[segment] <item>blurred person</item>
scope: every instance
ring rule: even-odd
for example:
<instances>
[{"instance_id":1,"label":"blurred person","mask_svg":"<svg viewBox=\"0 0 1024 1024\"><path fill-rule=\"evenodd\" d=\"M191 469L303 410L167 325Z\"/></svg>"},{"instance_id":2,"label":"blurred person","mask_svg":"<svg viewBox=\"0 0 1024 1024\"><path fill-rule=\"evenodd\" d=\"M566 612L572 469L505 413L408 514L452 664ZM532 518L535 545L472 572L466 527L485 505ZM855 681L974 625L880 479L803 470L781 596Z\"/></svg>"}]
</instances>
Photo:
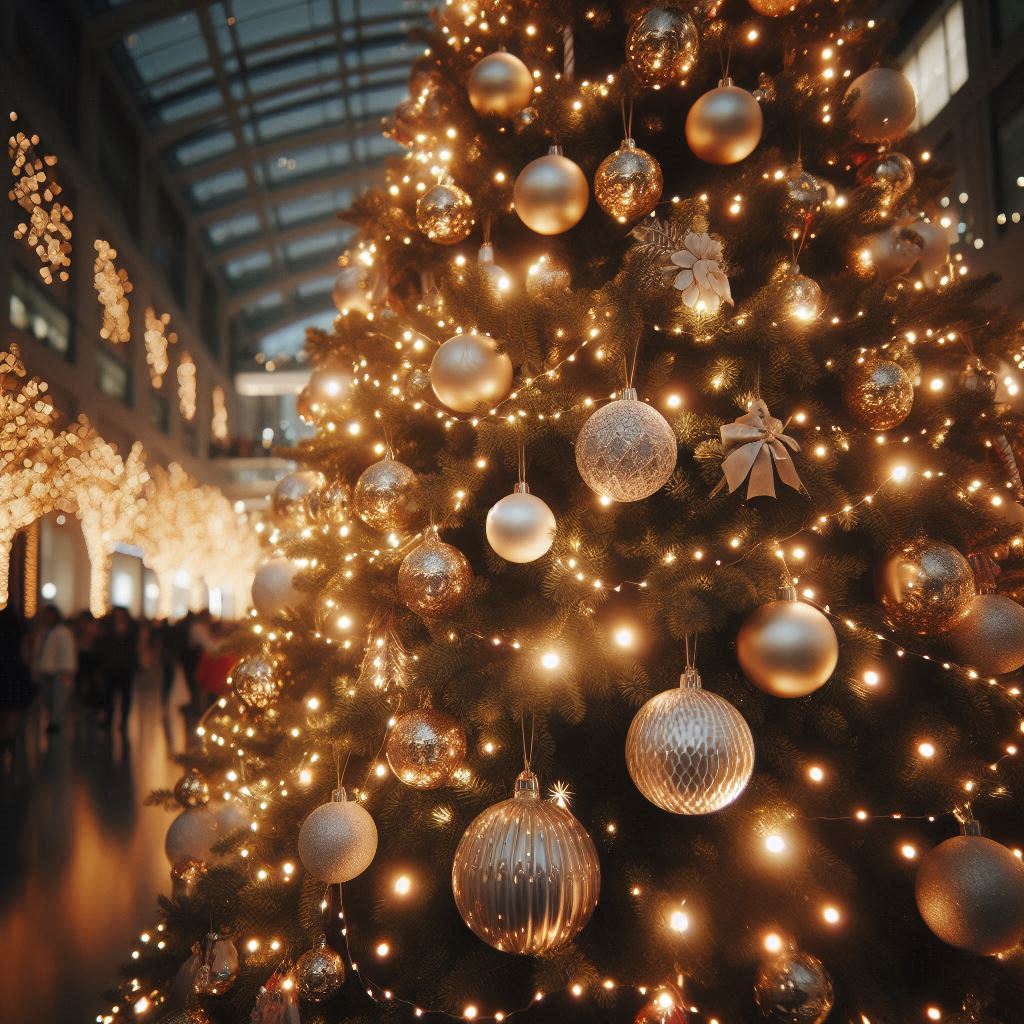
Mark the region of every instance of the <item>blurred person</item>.
<instances>
[{"instance_id":1,"label":"blurred person","mask_svg":"<svg viewBox=\"0 0 1024 1024\"><path fill-rule=\"evenodd\" d=\"M20 616L11 604L0 609L0 753L14 749L18 723L34 700L35 692L29 668L24 659L24 646L25 630Z\"/></svg>"},{"instance_id":2,"label":"blurred person","mask_svg":"<svg viewBox=\"0 0 1024 1024\"><path fill-rule=\"evenodd\" d=\"M224 640L229 631L223 623L211 622L205 638L207 642L200 656L197 672L197 681L206 698L207 704L226 694L229 689L228 679L239 659L236 653L222 651Z\"/></svg>"},{"instance_id":3,"label":"blurred person","mask_svg":"<svg viewBox=\"0 0 1024 1024\"><path fill-rule=\"evenodd\" d=\"M90 707L101 707L103 703L102 682L99 677L96 647L100 629L100 622L90 611L84 610L75 617L72 626L77 649L77 669L75 681L75 692L79 702Z\"/></svg>"},{"instance_id":4,"label":"blurred person","mask_svg":"<svg viewBox=\"0 0 1024 1024\"><path fill-rule=\"evenodd\" d=\"M41 608L37 617L39 627L35 639L32 667L33 676L42 691L43 699L48 711L47 733L55 733L61 730L68 697L77 667L77 656L74 637L71 630L64 622L60 612L56 606L49 604Z\"/></svg>"},{"instance_id":5,"label":"blurred person","mask_svg":"<svg viewBox=\"0 0 1024 1024\"><path fill-rule=\"evenodd\" d=\"M120 726L122 731L126 730L128 717L131 707L134 679L140 665L139 642L139 628L126 608L117 605L104 620L98 643L99 666L102 675L105 695L105 726L112 729L115 699L120 694Z\"/></svg>"},{"instance_id":6,"label":"blurred person","mask_svg":"<svg viewBox=\"0 0 1024 1024\"><path fill-rule=\"evenodd\" d=\"M186 675L189 680L189 689L193 696L193 703L196 710L200 712L204 711L210 702L209 693L201 684L199 678L199 668L205 652L216 650L217 640L214 634L212 616L208 609L203 609L190 617L187 634L187 656Z\"/></svg>"}]
</instances>

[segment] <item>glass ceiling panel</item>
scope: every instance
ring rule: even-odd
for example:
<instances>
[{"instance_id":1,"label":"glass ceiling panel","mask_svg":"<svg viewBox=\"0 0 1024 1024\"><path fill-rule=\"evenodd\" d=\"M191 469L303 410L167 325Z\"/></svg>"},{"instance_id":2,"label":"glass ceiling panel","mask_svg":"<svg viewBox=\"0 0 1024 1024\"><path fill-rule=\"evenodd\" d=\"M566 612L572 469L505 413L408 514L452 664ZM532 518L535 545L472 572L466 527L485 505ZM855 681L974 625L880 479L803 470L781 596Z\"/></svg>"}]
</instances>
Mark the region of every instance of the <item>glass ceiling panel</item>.
<instances>
[{"instance_id":1,"label":"glass ceiling panel","mask_svg":"<svg viewBox=\"0 0 1024 1024\"><path fill-rule=\"evenodd\" d=\"M332 230L323 233L296 240L285 245L284 250L286 258L291 265L299 265L308 263L312 258L329 254L336 256L340 254L346 241L352 232L339 230Z\"/></svg>"},{"instance_id":2,"label":"glass ceiling panel","mask_svg":"<svg viewBox=\"0 0 1024 1024\"><path fill-rule=\"evenodd\" d=\"M330 217L351 203L354 195L353 189L348 188L303 197L279 204L276 209L276 214L279 225L283 228L296 226L314 219Z\"/></svg>"},{"instance_id":3,"label":"glass ceiling panel","mask_svg":"<svg viewBox=\"0 0 1024 1024\"><path fill-rule=\"evenodd\" d=\"M331 274L314 280L300 283L295 291L301 300L307 301L315 297L328 294L332 291L335 275Z\"/></svg>"},{"instance_id":4,"label":"glass ceiling panel","mask_svg":"<svg viewBox=\"0 0 1024 1024\"><path fill-rule=\"evenodd\" d=\"M207 235L211 244L216 248L222 248L226 246L254 236L259 233L261 226L260 218L256 213L248 211L221 221L216 222L207 228Z\"/></svg>"},{"instance_id":5,"label":"glass ceiling panel","mask_svg":"<svg viewBox=\"0 0 1024 1024\"><path fill-rule=\"evenodd\" d=\"M236 281L243 277L269 268L273 262L269 251L263 250L227 262L224 267L225 272L229 280Z\"/></svg>"},{"instance_id":6,"label":"glass ceiling panel","mask_svg":"<svg viewBox=\"0 0 1024 1024\"><path fill-rule=\"evenodd\" d=\"M263 336L260 348L270 359L285 353L293 353L303 345L306 327L311 326L326 330L330 329L337 314L333 311L326 310L322 313L307 316L278 328Z\"/></svg>"},{"instance_id":7,"label":"glass ceiling panel","mask_svg":"<svg viewBox=\"0 0 1024 1024\"><path fill-rule=\"evenodd\" d=\"M149 82L192 65L205 50L197 15L193 12L187 12L139 29L125 38L124 44L142 81Z\"/></svg>"},{"instance_id":8,"label":"glass ceiling panel","mask_svg":"<svg viewBox=\"0 0 1024 1024\"><path fill-rule=\"evenodd\" d=\"M179 99L169 100L159 105L157 111L160 121L166 124L209 111L216 109L221 105L221 94L218 88L211 87L183 96Z\"/></svg>"},{"instance_id":9,"label":"glass ceiling panel","mask_svg":"<svg viewBox=\"0 0 1024 1024\"><path fill-rule=\"evenodd\" d=\"M245 191L247 187L247 176L244 170L240 168L235 168L195 182L190 187L190 193L194 203L200 208L224 201Z\"/></svg>"},{"instance_id":10,"label":"glass ceiling panel","mask_svg":"<svg viewBox=\"0 0 1024 1024\"><path fill-rule=\"evenodd\" d=\"M231 132L225 129L194 136L176 146L173 152L178 164L186 166L197 164L228 152L235 146L234 138Z\"/></svg>"}]
</instances>

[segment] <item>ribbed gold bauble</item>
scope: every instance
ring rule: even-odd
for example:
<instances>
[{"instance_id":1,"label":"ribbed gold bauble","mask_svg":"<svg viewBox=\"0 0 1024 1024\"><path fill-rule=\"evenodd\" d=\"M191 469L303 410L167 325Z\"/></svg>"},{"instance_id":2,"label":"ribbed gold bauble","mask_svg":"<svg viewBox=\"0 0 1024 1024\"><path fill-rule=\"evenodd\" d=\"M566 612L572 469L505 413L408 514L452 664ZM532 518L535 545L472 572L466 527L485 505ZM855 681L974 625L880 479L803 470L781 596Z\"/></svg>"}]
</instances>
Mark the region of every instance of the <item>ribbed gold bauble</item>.
<instances>
[{"instance_id":1,"label":"ribbed gold bauble","mask_svg":"<svg viewBox=\"0 0 1024 1024\"><path fill-rule=\"evenodd\" d=\"M376 853L378 834L373 818L358 801L347 799L344 788L333 791L331 801L315 808L307 817L300 828L298 839L298 853L305 870L316 879L327 884L343 884L358 876L368 867Z\"/></svg>"},{"instance_id":2,"label":"ribbed gold bauble","mask_svg":"<svg viewBox=\"0 0 1024 1024\"><path fill-rule=\"evenodd\" d=\"M512 387L513 367L509 355L499 350L497 342L489 336L472 331L453 336L440 346L432 360L429 372L431 385L437 398L450 409L464 413L480 412L492 408L507 397Z\"/></svg>"},{"instance_id":3,"label":"ribbed gold bauble","mask_svg":"<svg viewBox=\"0 0 1024 1024\"><path fill-rule=\"evenodd\" d=\"M406 556L401 564L398 576L399 596L409 609L425 618L431 618L450 615L460 607L467 596L473 577L472 569L464 554L456 548L440 540L435 529L431 529L427 534L423 542Z\"/></svg>"},{"instance_id":4,"label":"ribbed gold bauble","mask_svg":"<svg viewBox=\"0 0 1024 1024\"><path fill-rule=\"evenodd\" d=\"M895 628L921 635L934 635L948 632L966 616L976 595L975 579L970 564L962 554L950 545L922 536L904 544L891 553L881 565L877 579L878 596L889 621Z\"/></svg>"},{"instance_id":5,"label":"ribbed gold bauble","mask_svg":"<svg viewBox=\"0 0 1024 1024\"><path fill-rule=\"evenodd\" d=\"M390 456L364 469L357 482L353 494L352 504L355 512L363 522L377 530L402 532L410 527L420 513L420 487L415 471Z\"/></svg>"},{"instance_id":6,"label":"ribbed gold bauble","mask_svg":"<svg viewBox=\"0 0 1024 1024\"><path fill-rule=\"evenodd\" d=\"M209 800L209 785L203 773L195 768L191 769L177 781L174 787L174 795L179 804L184 807L198 807L205 806Z\"/></svg>"},{"instance_id":7,"label":"ribbed gold bauble","mask_svg":"<svg viewBox=\"0 0 1024 1024\"><path fill-rule=\"evenodd\" d=\"M456 850L452 870L452 890L459 913L470 929L485 942L503 952L536 956L549 955L568 943L583 929L597 904L600 888L600 865L590 835L568 809L541 798L537 777L527 769L516 780L514 797L490 806L469 825Z\"/></svg>"},{"instance_id":8,"label":"ribbed gold bauble","mask_svg":"<svg viewBox=\"0 0 1024 1024\"><path fill-rule=\"evenodd\" d=\"M760 105L751 93L734 85L730 78L721 80L718 87L707 92L694 103L687 116L685 126L686 140L694 154L706 162L718 165L736 164L751 154L761 140L763 128L763 116Z\"/></svg>"},{"instance_id":9,"label":"ribbed gold bauble","mask_svg":"<svg viewBox=\"0 0 1024 1024\"><path fill-rule=\"evenodd\" d=\"M473 109L480 115L509 118L528 106L533 96L534 82L529 69L523 61L511 53L497 52L484 57L474 65L467 82L467 91Z\"/></svg>"},{"instance_id":10,"label":"ribbed gold bauble","mask_svg":"<svg viewBox=\"0 0 1024 1024\"><path fill-rule=\"evenodd\" d=\"M683 78L692 68L697 58L699 37L694 21L685 10L675 7L653 7L642 14L631 26L626 43L626 60L646 85L665 84Z\"/></svg>"},{"instance_id":11,"label":"ribbed gold bauble","mask_svg":"<svg viewBox=\"0 0 1024 1024\"><path fill-rule=\"evenodd\" d=\"M800 1L801 0L748 0L750 7L756 12L765 16L774 17L778 17L795 11Z\"/></svg>"},{"instance_id":12,"label":"ribbed gold bauble","mask_svg":"<svg viewBox=\"0 0 1024 1024\"><path fill-rule=\"evenodd\" d=\"M983 594L974 598L965 615L947 635L957 661L975 669L985 675L999 675L1016 671L1024 665L1024 607L1007 597L995 594Z\"/></svg>"},{"instance_id":13,"label":"ribbed gold bauble","mask_svg":"<svg viewBox=\"0 0 1024 1024\"><path fill-rule=\"evenodd\" d=\"M785 951L764 964L758 974L754 988L755 999L763 1019L770 1024L825 1024L833 1005L834 995L832 980L821 961L807 953L796 951Z\"/></svg>"},{"instance_id":14,"label":"ribbed gold bauble","mask_svg":"<svg viewBox=\"0 0 1024 1024\"><path fill-rule=\"evenodd\" d=\"M475 221L473 202L466 192L452 182L435 185L419 198L416 205L416 219L418 228L427 238L436 243L446 245L456 244L466 239L472 231Z\"/></svg>"},{"instance_id":15,"label":"ribbed gold bauble","mask_svg":"<svg viewBox=\"0 0 1024 1024\"><path fill-rule=\"evenodd\" d=\"M900 138L908 131L916 115L916 96L909 80L902 72L889 68L875 67L858 76L847 89L844 102L854 96L849 112L851 132L861 142L871 143L890 142Z\"/></svg>"},{"instance_id":16,"label":"ribbed gold bauble","mask_svg":"<svg viewBox=\"0 0 1024 1024\"><path fill-rule=\"evenodd\" d=\"M901 424L911 412L914 399L913 382L905 370L898 364L890 360L870 358L854 367L844 383L843 398L846 409L861 425L876 430L889 430Z\"/></svg>"},{"instance_id":17,"label":"ribbed gold bauble","mask_svg":"<svg viewBox=\"0 0 1024 1024\"><path fill-rule=\"evenodd\" d=\"M661 196L663 184L663 176L660 166L653 156L637 147L633 139L628 138L623 141L618 150L605 158L599 166L594 178L594 196L604 212L621 223L626 223L639 219L653 210Z\"/></svg>"},{"instance_id":18,"label":"ribbed gold bauble","mask_svg":"<svg viewBox=\"0 0 1024 1024\"><path fill-rule=\"evenodd\" d=\"M271 506L274 514L282 519L297 522L303 522L310 514L310 503L315 493L325 482L322 474L314 470L299 470L285 475L276 485L271 497Z\"/></svg>"},{"instance_id":19,"label":"ribbed gold bauble","mask_svg":"<svg viewBox=\"0 0 1024 1024\"><path fill-rule=\"evenodd\" d=\"M280 657L267 651L243 657L234 668L229 678L233 693L248 707L254 710L265 710L276 703L284 684L284 662Z\"/></svg>"},{"instance_id":20,"label":"ribbed gold bauble","mask_svg":"<svg viewBox=\"0 0 1024 1024\"><path fill-rule=\"evenodd\" d=\"M527 164L519 174L514 185L513 198L516 212L526 226L542 235L555 235L570 230L583 218L589 202L589 185L583 172L577 164L563 155L560 146L552 146L548 154Z\"/></svg>"},{"instance_id":21,"label":"ribbed gold bauble","mask_svg":"<svg viewBox=\"0 0 1024 1024\"><path fill-rule=\"evenodd\" d=\"M547 553L552 546L557 526L554 514L545 502L531 493L526 482L520 482L515 485L514 493L501 498L489 511L486 518L485 531L489 545L500 557L515 563L526 563L534 561Z\"/></svg>"},{"instance_id":22,"label":"ribbed gold bauble","mask_svg":"<svg viewBox=\"0 0 1024 1024\"><path fill-rule=\"evenodd\" d=\"M466 735L461 725L451 716L432 708L421 708L401 714L388 733L386 744L386 757L393 772L403 783L413 788L426 790L438 788L446 784L455 770L460 767L466 756Z\"/></svg>"},{"instance_id":23,"label":"ribbed gold bauble","mask_svg":"<svg viewBox=\"0 0 1024 1024\"><path fill-rule=\"evenodd\" d=\"M296 962L294 971L297 985L302 998L314 1003L323 1002L335 994L344 982L346 972L343 958L327 944L326 936L322 935L314 943L312 948L301 954Z\"/></svg>"},{"instance_id":24,"label":"ribbed gold bauble","mask_svg":"<svg viewBox=\"0 0 1024 1024\"><path fill-rule=\"evenodd\" d=\"M304 594L295 586L295 579L299 571L299 566L288 558L281 556L276 556L262 563L255 573L252 585L252 603L259 615L264 618L272 619L295 614L303 604Z\"/></svg>"}]
</instances>

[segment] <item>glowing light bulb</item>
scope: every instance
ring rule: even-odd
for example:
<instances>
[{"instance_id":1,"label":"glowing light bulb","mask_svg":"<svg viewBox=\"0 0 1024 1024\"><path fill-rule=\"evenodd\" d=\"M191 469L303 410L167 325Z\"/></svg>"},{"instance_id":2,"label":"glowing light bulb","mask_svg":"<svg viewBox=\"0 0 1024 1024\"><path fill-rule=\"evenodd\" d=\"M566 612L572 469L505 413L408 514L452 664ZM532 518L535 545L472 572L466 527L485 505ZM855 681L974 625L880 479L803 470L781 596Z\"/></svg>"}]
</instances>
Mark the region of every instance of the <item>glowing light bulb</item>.
<instances>
[{"instance_id":1,"label":"glowing light bulb","mask_svg":"<svg viewBox=\"0 0 1024 1024\"><path fill-rule=\"evenodd\" d=\"M936 753L936 749L933 743L927 741L923 741L918 744L918 751L921 756L929 759L934 757Z\"/></svg>"},{"instance_id":2,"label":"glowing light bulb","mask_svg":"<svg viewBox=\"0 0 1024 1024\"><path fill-rule=\"evenodd\" d=\"M901 855L908 860L915 860L918 854L917 848L912 843L903 843L900 848Z\"/></svg>"},{"instance_id":3,"label":"glowing light bulb","mask_svg":"<svg viewBox=\"0 0 1024 1024\"><path fill-rule=\"evenodd\" d=\"M669 926L671 930L679 934L684 934L689 930L690 922L688 915L683 910L677 910L672 912L669 921Z\"/></svg>"},{"instance_id":4,"label":"glowing light bulb","mask_svg":"<svg viewBox=\"0 0 1024 1024\"><path fill-rule=\"evenodd\" d=\"M822 908L822 916L824 921L831 925L837 925L841 920L841 914L839 909L832 905L827 905Z\"/></svg>"},{"instance_id":5,"label":"glowing light bulb","mask_svg":"<svg viewBox=\"0 0 1024 1024\"><path fill-rule=\"evenodd\" d=\"M784 839L781 835L775 834L771 834L765 837L764 843L766 850L770 853L777 855L783 853L787 847Z\"/></svg>"},{"instance_id":6,"label":"glowing light bulb","mask_svg":"<svg viewBox=\"0 0 1024 1024\"><path fill-rule=\"evenodd\" d=\"M543 654L541 658L541 663L544 668L549 670L553 670L559 666L561 662L560 656L555 651L548 651Z\"/></svg>"},{"instance_id":7,"label":"glowing light bulb","mask_svg":"<svg viewBox=\"0 0 1024 1024\"><path fill-rule=\"evenodd\" d=\"M807 773L808 777L812 782L819 783L823 781L825 777L825 773L823 767L816 765L810 766Z\"/></svg>"},{"instance_id":8,"label":"glowing light bulb","mask_svg":"<svg viewBox=\"0 0 1024 1024\"><path fill-rule=\"evenodd\" d=\"M763 940L763 944L766 951L770 953L776 953L780 952L783 946L782 938L776 933L768 933Z\"/></svg>"},{"instance_id":9,"label":"glowing light bulb","mask_svg":"<svg viewBox=\"0 0 1024 1024\"><path fill-rule=\"evenodd\" d=\"M397 895L404 896L408 894L411 890L412 883L408 875L400 875L395 881L394 886L394 890Z\"/></svg>"},{"instance_id":10,"label":"glowing light bulb","mask_svg":"<svg viewBox=\"0 0 1024 1024\"><path fill-rule=\"evenodd\" d=\"M388 956L390 952L390 945L386 942L379 942L375 950L378 957L384 958Z\"/></svg>"},{"instance_id":11,"label":"glowing light bulb","mask_svg":"<svg viewBox=\"0 0 1024 1024\"><path fill-rule=\"evenodd\" d=\"M622 648L629 648L633 646L635 642L635 635L632 629L626 626L621 626L614 631L613 637L616 645Z\"/></svg>"}]
</instances>

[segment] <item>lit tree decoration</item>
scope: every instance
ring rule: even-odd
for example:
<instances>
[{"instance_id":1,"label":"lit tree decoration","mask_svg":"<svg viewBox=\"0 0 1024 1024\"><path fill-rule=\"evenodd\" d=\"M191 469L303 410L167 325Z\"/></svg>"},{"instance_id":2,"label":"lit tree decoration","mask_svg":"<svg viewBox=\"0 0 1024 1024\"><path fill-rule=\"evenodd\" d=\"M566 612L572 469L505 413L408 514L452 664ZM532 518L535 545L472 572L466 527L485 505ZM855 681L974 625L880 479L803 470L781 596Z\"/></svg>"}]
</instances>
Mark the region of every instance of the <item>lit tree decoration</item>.
<instances>
[{"instance_id":1,"label":"lit tree decoration","mask_svg":"<svg viewBox=\"0 0 1024 1024\"><path fill-rule=\"evenodd\" d=\"M191 422L195 417L197 409L197 372L193 357L187 352L182 352L177 370L177 375L179 406L182 417L187 421Z\"/></svg>"},{"instance_id":2,"label":"lit tree decoration","mask_svg":"<svg viewBox=\"0 0 1024 1024\"><path fill-rule=\"evenodd\" d=\"M211 397L212 406L210 427L212 436L219 441L227 441L229 434L229 423L225 392L222 386L216 385L212 388Z\"/></svg>"},{"instance_id":3,"label":"lit tree decoration","mask_svg":"<svg viewBox=\"0 0 1024 1024\"><path fill-rule=\"evenodd\" d=\"M127 343L131 340L129 310L127 296L134 289L125 270L116 268L114 261L117 257L117 252L106 240L98 239L93 243L96 254L94 262L94 285L103 313L100 337L115 344Z\"/></svg>"},{"instance_id":4,"label":"lit tree decoration","mask_svg":"<svg viewBox=\"0 0 1024 1024\"><path fill-rule=\"evenodd\" d=\"M178 338L175 332L167 330L170 320L169 314L157 315L153 307L149 306L145 311L145 329L144 336L146 359L150 374L152 387L157 390L162 387L163 379L169 368L168 348L177 342Z\"/></svg>"}]
</instances>

